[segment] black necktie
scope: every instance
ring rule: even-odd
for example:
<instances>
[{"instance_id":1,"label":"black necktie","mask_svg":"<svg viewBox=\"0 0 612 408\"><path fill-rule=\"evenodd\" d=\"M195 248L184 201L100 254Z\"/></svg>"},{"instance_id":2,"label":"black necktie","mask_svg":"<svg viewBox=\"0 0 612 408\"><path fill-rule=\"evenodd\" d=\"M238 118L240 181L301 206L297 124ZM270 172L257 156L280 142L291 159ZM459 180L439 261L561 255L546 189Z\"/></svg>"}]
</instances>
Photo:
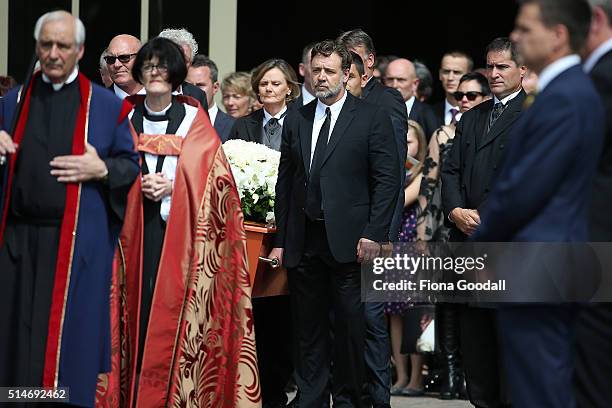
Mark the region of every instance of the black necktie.
<instances>
[{"instance_id":1,"label":"black necktie","mask_svg":"<svg viewBox=\"0 0 612 408\"><path fill-rule=\"evenodd\" d=\"M489 129L491 129L496 121L501 115L503 113L504 107L503 103L501 102L497 102L494 106L493 110L492 110L490 119L489 124Z\"/></svg>"},{"instance_id":2,"label":"black necktie","mask_svg":"<svg viewBox=\"0 0 612 408\"><path fill-rule=\"evenodd\" d=\"M310 168L310 173L307 191L305 212L309 219L314 220L321 217L322 209L322 202L320 183L320 171L328 141L331 121L331 111L328 106L326 109L326 117L320 130Z\"/></svg>"}]
</instances>

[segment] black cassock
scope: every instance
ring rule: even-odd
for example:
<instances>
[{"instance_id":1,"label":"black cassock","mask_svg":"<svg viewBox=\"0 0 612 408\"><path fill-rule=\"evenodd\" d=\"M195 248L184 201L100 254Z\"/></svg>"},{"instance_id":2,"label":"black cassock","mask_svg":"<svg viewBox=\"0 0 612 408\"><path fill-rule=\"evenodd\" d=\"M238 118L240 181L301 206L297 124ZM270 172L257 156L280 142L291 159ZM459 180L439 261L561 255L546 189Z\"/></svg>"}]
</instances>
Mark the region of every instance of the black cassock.
<instances>
[{"instance_id":1,"label":"black cassock","mask_svg":"<svg viewBox=\"0 0 612 408\"><path fill-rule=\"evenodd\" d=\"M50 174L51 167L49 163L56 156L71 155L73 136L80 99L78 80L68 84L56 91L39 76L32 90L30 108L24 135L15 169L4 244L0 251L0 386L41 386L50 309L61 226L65 203L66 186Z\"/></svg>"}]
</instances>

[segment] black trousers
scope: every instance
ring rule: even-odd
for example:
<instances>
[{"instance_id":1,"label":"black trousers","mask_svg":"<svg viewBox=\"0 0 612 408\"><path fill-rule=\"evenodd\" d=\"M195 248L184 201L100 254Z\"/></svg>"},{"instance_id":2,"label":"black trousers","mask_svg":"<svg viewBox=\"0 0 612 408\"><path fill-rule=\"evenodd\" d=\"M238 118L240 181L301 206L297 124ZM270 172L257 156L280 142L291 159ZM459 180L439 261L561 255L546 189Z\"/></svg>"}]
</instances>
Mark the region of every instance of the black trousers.
<instances>
[{"instance_id":1,"label":"black trousers","mask_svg":"<svg viewBox=\"0 0 612 408\"><path fill-rule=\"evenodd\" d=\"M298 355L296 371L296 380L300 393L300 407L315 408L323 407L327 394L326 389L331 378L334 407L361 407L362 386L364 382L364 336L365 332L364 311L360 289L360 265L356 263L339 263L334 260L328 245L324 222L307 222L304 253L298 267L288 269L289 277L291 304L295 318ZM330 310L334 312L333 341L330 336ZM333 363L333 377L329 374Z\"/></svg>"},{"instance_id":2,"label":"black trousers","mask_svg":"<svg viewBox=\"0 0 612 408\"><path fill-rule=\"evenodd\" d=\"M55 273L55 269L60 233L60 225L37 225L9 222L4 235L5 241L0 250L0 386L42 386L42 381L50 310Z\"/></svg>"},{"instance_id":3,"label":"black trousers","mask_svg":"<svg viewBox=\"0 0 612 408\"><path fill-rule=\"evenodd\" d=\"M459 306L461 348L468 395L470 400L475 406L485 408L495 408L509 406L509 398L506 385L501 353L499 349L498 342L497 311L493 308L463 306Z\"/></svg>"},{"instance_id":4,"label":"black trousers","mask_svg":"<svg viewBox=\"0 0 612 408\"><path fill-rule=\"evenodd\" d=\"M577 352L576 361L576 389L577 407L582 408L598 408L609 407L612 399L612 303L598 303L584 306L578 318L576 345Z\"/></svg>"},{"instance_id":5,"label":"black trousers","mask_svg":"<svg viewBox=\"0 0 612 408\"><path fill-rule=\"evenodd\" d=\"M292 339L293 330L291 318L291 312L289 295L254 298L252 299L255 328L257 353L263 402L264 406L277 406L286 404L287 400L285 388L293 372L294 349Z\"/></svg>"}]
</instances>

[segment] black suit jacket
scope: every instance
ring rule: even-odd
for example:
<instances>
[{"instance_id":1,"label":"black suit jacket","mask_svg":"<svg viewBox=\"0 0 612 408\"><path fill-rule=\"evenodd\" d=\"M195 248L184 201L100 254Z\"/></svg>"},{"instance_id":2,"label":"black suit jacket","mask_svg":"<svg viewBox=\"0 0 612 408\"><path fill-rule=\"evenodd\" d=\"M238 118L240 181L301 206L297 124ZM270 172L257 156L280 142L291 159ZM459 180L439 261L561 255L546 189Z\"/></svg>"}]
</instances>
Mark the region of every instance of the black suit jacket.
<instances>
[{"instance_id":1,"label":"black suit jacket","mask_svg":"<svg viewBox=\"0 0 612 408\"><path fill-rule=\"evenodd\" d=\"M330 250L336 261L344 263L355 261L357 244L361 236L378 242L387 240L389 227L397 198L397 191L401 186L398 171L398 156L393 139L392 125L388 115L382 107L372 105L348 94L329 139L320 174L320 182L325 223ZM275 211L277 227L275 246L285 248L283 263L288 267L297 266L303 254L306 216L304 211L308 183L313 123L317 103L316 99L286 118L283 127L280 164L276 190L276 202Z\"/></svg>"},{"instance_id":2,"label":"black suit jacket","mask_svg":"<svg viewBox=\"0 0 612 408\"><path fill-rule=\"evenodd\" d=\"M593 195L590 214L590 221L591 239L594 241L603 241L608 242L612 241L612 217L610 213L610 204L612 201L612 50L601 58L594 67L590 74L592 80L596 89L603 101L605 111L606 123L606 131L602 155L599 163L593 189Z\"/></svg>"},{"instance_id":3,"label":"black suit jacket","mask_svg":"<svg viewBox=\"0 0 612 408\"><path fill-rule=\"evenodd\" d=\"M230 132L236 120L231 116L227 114L219 109L215 118L214 127L217 133L220 138L222 143L228 140Z\"/></svg>"},{"instance_id":4,"label":"black suit jacket","mask_svg":"<svg viewBox=\"0 0 612 408\"><path fill-rule=\"evenodd\" d=\"M407 145L406 140L408 115L406 106L400 93L396 89L388 87L382 84L376 79L372 78L363 89L362 98L368 102L377 106L383 107L391 119L394 137L398 154L398 171L400 176L401 184L400 190L398 191L394 214L391 225L390 230L389 240L396 241L399 233L404 205L404 192L403 187L405 179L405 163L407 156Z\"/></svg>"},{"instance_id":5,"label":"black suit jacket","mask_svg":"<svg viewBox=\"0 0 612 408\"><path fill-rule=\"evenodd\" d=\"M431 138L432 134L441 126L443 125L443 121L440 121L438 117L430 106L419 101L420 100L415 99L414 103L408 117L413 120L420 124L423 129L425 133L425 136L428 142Z\"/></svg>"},{"instance_id":6,"label":"black suit jacket","mask_svg":"<svg viewBox=\"0 0 612 408\"><path fill-rule=\"evenodd\" d=\"M263 109L259 109L246 116L236 119L232 127L227 140L240 139L247 141L259 143L263 143L262 136L263 138L263 125L264 113Z\"/></svg>"},{"instance_id":7,"label":"black suit jacket","mask_svg":"<svg viewBox=\"0 0 612 408\"><path fill-rule=\"evenodd\" d=\"M206 93L203 90L196 86L187 82L183 82L181 85L183 95L191 96L192 97L199 101L203 108L206 113L208 112L208 106Z\"/></svg>"},{"instance_id":8,"label":"black suit jacket","mask_svg":"<svg viewBox=\"0 0 612 408\"><path fill-rule=\"evenodd\" d=\"M433 110L437 120L437 124L438 122L440 127L441 126L445 124L445 99L441 100L443 101L437 103L432 106L432 110Z\"/></svg>"},{"instance_id":9,"label":"black suit jacket","mask_svg":"<svg viewBox=\"0 0 612 408\"><path fill-rule=\"evenodd\" d=\"M509 134L512 127L521 114L526 95L522 89L519 94L509 102L509 104L490 130L487 132L488 123L494 103L492 99L482 103L463 114L457 126L452 149L449 156L442 169L442 200L444 215L448 218L449 213L456 207L482 210L498 170L501 166ZM451 241L463 241L467 237L451 222Z\"/></svg>"}]
</instances>

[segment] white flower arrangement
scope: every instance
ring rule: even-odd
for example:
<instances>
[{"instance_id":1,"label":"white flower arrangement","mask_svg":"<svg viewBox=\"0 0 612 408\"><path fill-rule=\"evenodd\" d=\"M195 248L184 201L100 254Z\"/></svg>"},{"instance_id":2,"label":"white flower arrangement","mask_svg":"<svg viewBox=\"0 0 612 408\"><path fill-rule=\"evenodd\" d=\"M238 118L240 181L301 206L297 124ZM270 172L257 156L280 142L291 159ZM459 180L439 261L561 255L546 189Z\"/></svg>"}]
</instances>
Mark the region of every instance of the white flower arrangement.
<instances>
[{"instance_id":1,"label":"white flower arrangement","mask_svg":"<svg viewBox=\"0 0 612 408\"><path fill-rule=\"evenodd\" d=\"M262 144L240 140L229 140L223 144L224 151L231 166L233 175L236 182L244 215L246 220L270 224L274 224L274 210L275 190L278 173L278 167L280 159L280 152L273 150Z\"/></svg>"}]
</instances>

